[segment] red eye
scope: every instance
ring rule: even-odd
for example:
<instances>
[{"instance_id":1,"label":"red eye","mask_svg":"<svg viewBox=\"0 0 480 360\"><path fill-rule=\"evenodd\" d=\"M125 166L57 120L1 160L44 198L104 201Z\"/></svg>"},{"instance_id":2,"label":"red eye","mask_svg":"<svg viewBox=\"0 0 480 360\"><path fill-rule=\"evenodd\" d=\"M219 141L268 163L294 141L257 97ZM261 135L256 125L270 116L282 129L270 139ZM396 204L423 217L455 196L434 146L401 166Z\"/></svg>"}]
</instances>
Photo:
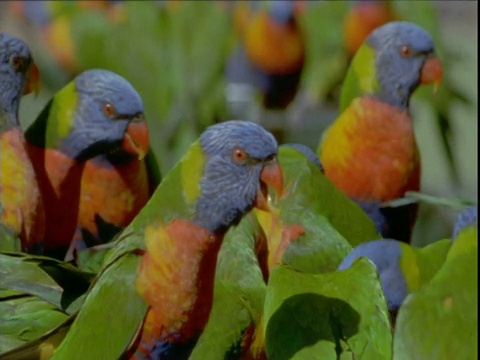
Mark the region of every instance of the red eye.
<instances>
[{"instance_id":1,"label":"red eye","mask_svg":"<svg viewBox=\"0 0 480 360\"><path fill-rule=\"evenodd\" d=\"M22 67L23 61L21 57L17 56L12 56L11 61L12 67L17 71Z\"/></svg>"},{"instance_id":2,"label":"red eye","mask_svg":"<svg viewBox=\"0 0 480 360\"><path fill-rule=\"evenodd\" d=\"M233 152L233 157L236 162L240 163L244 162L247 158L247 154L244 149L239 148L235 148Z\"/></svg>"},{"instance_id":3,"label":"red eye","mask_svg":"<svg viewBox=\"0 0 480 360\"><path fill-rule=\"evenodd\" d=\"M406 46L402 46L401 51L400 49L401 56L405 58L411 56L413 51L412 52L412 48L410 46L404 45Z\"/></svg>"},{"instance_id":4,"label":"red eye","mask_svg":"<svg viewBox=\"0 0 480 360\"><path fill-rule=\"evenodd\" d=\"M109 104L108 102L103 104L103 110L104 114L110 117L116 114L114 113L116 112L114 107L110 102Z\"/></svg>"}]
</instances>

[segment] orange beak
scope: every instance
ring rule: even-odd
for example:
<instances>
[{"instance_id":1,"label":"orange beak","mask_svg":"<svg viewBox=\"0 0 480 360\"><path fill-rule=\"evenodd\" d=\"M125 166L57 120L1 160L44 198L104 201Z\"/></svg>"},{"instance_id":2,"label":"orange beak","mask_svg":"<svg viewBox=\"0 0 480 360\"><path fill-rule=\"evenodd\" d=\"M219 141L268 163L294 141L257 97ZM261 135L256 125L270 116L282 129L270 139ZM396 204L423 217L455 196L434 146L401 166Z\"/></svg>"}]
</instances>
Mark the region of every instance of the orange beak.
<instances>
[{"instance_id":1,"label":"orange beak","mask_svg":"<svg viewBox=\"0 0 480 360\"><path fill-rule=\"evenodd\" d=\"M40 77L40 73L36 64L32 61L27 72L26 77L26 83L23 95L26 95L32 93L30 92L34 92L35 96L37 96L40 90L40 83L41 85Z\"/></svg>"},{"instance_id":2,"label":"orange beak","mask_svg":"<svg viewBox=\"0 0 480 360\"><path fill-rule=\"evenodd\" d=\"M149 149L149 134L148 127L143 115L142 115L137 118L131 121L127 127L123 140L121 147L127 152L136 155L138 155L138 159L141 160L145 157Z\"/></svg>"},{"instance_id":3,"label":"orange beak","mask_svg":"<svg viewBox=\"0 0 480 360\"><path fill-rule=\"evenodd\" d=\"M434 91L437 91L442 79L443 73L443 68L439 58L435 56L432 56L427 58L421 70L420 79L420 83L426 84L433 83L433 87Z\"/></svg>"},{"instance_id":4,"label":"orange beak","mask_svg":"<svg viewBox=\"0 0 480 360\"><path fill-rule=\"evenodd\" d=\"M260 177L261 182L259 191L257 193L254 206L262 210L266 211L270 211L268 204L268 186L273 187L276 192L278 197L281 197L283 189L283 173L280 165L276 159L265 165L261 172Z\"/></svg>"}]
</instances>

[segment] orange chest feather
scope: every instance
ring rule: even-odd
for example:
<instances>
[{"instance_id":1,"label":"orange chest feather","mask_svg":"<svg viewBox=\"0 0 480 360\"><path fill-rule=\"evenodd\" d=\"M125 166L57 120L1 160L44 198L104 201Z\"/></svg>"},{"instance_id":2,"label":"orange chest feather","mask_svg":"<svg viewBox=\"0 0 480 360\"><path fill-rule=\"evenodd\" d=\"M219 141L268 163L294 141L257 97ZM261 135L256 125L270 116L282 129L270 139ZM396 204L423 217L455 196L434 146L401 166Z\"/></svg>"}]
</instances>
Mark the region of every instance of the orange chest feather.
<instances>
[{"instance_id":1,"label":"orange chest feather","mask_svg":"<svg viewBox=\"0 0 480 360\"><path fill-rule=\"evenodd\" d=\"M86 162L81 181L80 207L78 225L86 229L93 234L97 234L97 226L95 220L95 216L99 216L105 221L118 227L125 227L146 203L149 197L149 193L147 172L145 162L136 160L120 165L105 164L91 160Z\"/></svg>"},{"instance_id":2,"label":"orange chest feather","mask_svg":"<svg viewBox=\"0 0 480 360\"><path fill-rule=\"evenodd\" d=\"M0 194L2 207L1 222L14 232L21 239L24 250L28 250L31 244L43 240L45 222L43 205L37 182L35 176L33 167L26 151L24 138L20 128L13 128L2 135L0 152L1 158Z\"/></svg>"},{"instance_id":3,"label":"orange chest feather","mask_svg":"<svg viewBox=\"0 0 480 360\"><path fill-rule=\"evenodd\" d=\"M205 326L211 309L213 294L213 286L217 255L222 241L222 237L213 235L207 231L186 220L175 220L166 226L151 226L146 229L145 236L147 251L142 258L137 281L137 289L143 298L150 306L145 326L150 327L149 332L165 340L169 340L168 335L175 333L178 337L175 341L181 341L189 338L199 333Z\"/></svg>"},{"instance_id":4,"label":"orange chest feather","mask_svg":"<svg viewBox=\"0 0 480 360\"><path fill-rule=\"evenodd\" d=\"M364 200L378 199L384 201L402 197L407 190L418 190L420 173L419 164L419 156L411 120L407 111L402 110L380 102L370 97L355 99L350 106L339 116L326 133L320 148L320 157L326 174L335 184L349 196Z\"/></svg>"}]
</instances>

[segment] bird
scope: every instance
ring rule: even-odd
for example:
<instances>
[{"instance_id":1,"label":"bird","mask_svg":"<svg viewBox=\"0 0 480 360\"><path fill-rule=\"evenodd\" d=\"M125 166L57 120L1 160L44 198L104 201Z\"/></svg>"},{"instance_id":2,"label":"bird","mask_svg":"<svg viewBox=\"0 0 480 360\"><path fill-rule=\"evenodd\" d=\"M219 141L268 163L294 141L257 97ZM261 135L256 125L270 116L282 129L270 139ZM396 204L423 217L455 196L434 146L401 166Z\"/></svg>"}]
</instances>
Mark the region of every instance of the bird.
<instances>
[{"instance_id":1,"label":"bird","mask_svg":"<svg viewBox=\"0 0 480 360\"><path fill-rule=\"evenodd\" d=\"M252 94L251 99L257 98L262 109L269 111L284 111L293 101L299 88L301 76L305 63L306 52L304 35L298 21L298 7L296 1L244 2L239 1L233 5L233 18L239 39L239 43L227 61L226 70L226 76L228 85L227 100L232 103L232 109L235 114L242 115L249 107L242 106L237 111L234 107L236 101L241 103L245 87ZM262 125L271 130L280 142L283 140L282 124L277 123L282 119L276 118L268 122L261 115L260 119Z\"/></svg>"},{"instance_id":2,"label":"bird","mask_svg":"<svg viewBox=\"0 0 480 360\"><path fill-rule=\"evenodd\" d=\"M149 201L132 222L115 240L114 246L106 256L103 267L86 297L83 306L65 339L56 351L56 355L68 354L80 342L88 341L91 346L75 352L81 357L94 358L99 357L155 358L166 356L168 352L182 351L183 344L189 348L200 334L208 318L211 306L216 259L225 232L240 221L244 215L254 207L268 208L268 190L271 186L280 197L283 186L283 172L276 158L278 145L273 135L254 122L241 120L230 120L209 126L190 147L180 161L166 174ZM96 326L95 334L84 329L91 327L91 321L104 311L110 314L123 314Z\"/></svg>"},{"instance_id":3,"label":"bird","mask_svg":"<svg viewBox=\"0 0 480 360\"><path fill-rule=\"evenodd\" d=\"M317 152L327 177L340 189L353 199L361 204L376 203L385 219L379 229L383 236L409 242L416 215L417 204L396 208L383 206L389 201L403 197L406 191L418 191L420 186L420 159L409 108L410 96L420 84L431 83L438 87L442 77L442 65L440 59L434 54L434 45L431 37L424 29L412 23L395 21L384 25L373 31L356 53L348 70L342 88L339 110L340 114L322 134Z\"/></svg>"},{"instance_id":4,"label":"bird","mask_svg":"<svg viewBox=\"0 0 480 360\"><path fill-rule=\"evenodd\" d=\"M44 247L44 254L59 258L72 253L74 248L81 247L79 240L96 239L101 232L102 225L125 226L146 202L150 191L143 158L148 150L148 129L144 115L144 109L141 97L129 82L118 74L102 69L92 69L81 73L54 95L25 133L29 151L46 206L46 223Z\"/></svg>"},{"instance_id":5,"label":"bird","mask_svg":"<svg viewBox=\"0 0 480 360\"><path fill-rule=\"evenodd\" d=\"M428 31L436 41L435 47L438 54L442 54L442 62L446 69L451 68L461 55L449 53L445 48L445 43L440 41L442 29L441 22L430 20L438 18L437 9L432 3L416 3L416 8L404 6L389 0L359 0L350 2L350 6L343 22L343 46L349 61L366 38L375 28L392 21L400 20L418 22L428 27ZM461 102L465 105L472 105L467 93L451 81L451 76L446 76L442 81L442 85L435 97L431 97L428 92L422 92L416 96L418 100L429 105L432 111L443 148L451 170L452 179L458 182L458 170L453 155L452 146L452 135L454 131L452 124L454 120L451 110L453 103Z\"/></svg>"},{"instance_id":6,"label":"bird","mask_svg":"<svg viewBox=\"0 0 480 360\"><path fill-rule=\"evenodd\" d=\"M28 46L23 40L6 33L0 33L0 106L1 162L0 193L0 206L2 230L20 239L22 251L31 252L37 251L41 245L45 228L45 218L43 202L32 163L28 155L23 131L18 116L20 97L33 91L38 92L40 81L40 74L33 60Z\"/></svg>"},{"instance_id":7,"label":"bird","mask_svg":"<svg viewBox=\"0 0 480 360\"><path fill-rule=\"evenodd\" d=\"M280 144L278 155L279 162L282 168L284 184L281 197L272 198L269 212L254 208L253 212L246 215L238 225L227 232L219 254L216 274L214 299L208 324L193 351L192 355L201 358L208 356L223 358L265 359L265 324L263 314L266 290L270 280L270 275L278 266L285 265L290 267L295 271L313 274L334 272L343 258L351 251L352 245L377 238L379 234L367 215L352 201L340 191L322 174L317 155L307 146L297 143Z\"/></svg>"}]
</instances>

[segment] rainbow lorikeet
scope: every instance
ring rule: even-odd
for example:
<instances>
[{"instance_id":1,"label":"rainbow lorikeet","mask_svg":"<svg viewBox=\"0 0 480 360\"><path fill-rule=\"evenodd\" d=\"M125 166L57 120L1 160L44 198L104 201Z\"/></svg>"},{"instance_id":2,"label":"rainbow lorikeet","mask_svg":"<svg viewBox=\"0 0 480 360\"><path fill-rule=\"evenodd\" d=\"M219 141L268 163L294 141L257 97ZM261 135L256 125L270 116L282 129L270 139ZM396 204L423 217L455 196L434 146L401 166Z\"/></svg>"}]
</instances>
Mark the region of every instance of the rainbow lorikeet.
<instances>
[{"instance_id":1,"label":"rainbow lorikeet","mask_svg":"<svg viewBox=\"0 0 480 360\"><path fill-rule=\"evenodd\" d=\"M26 150L25 138L18 119L18 113L20 97L39 87L39 72L31 56L29 48L22 40L5 33L0 33L0 106L1 162L0 191L1 226L12 235L20 238L22 251L35 251L35 245L39 245L43 238L45 223L43 204L33 167Z\"/></svg>"},{"instance_id":2,"label":"rainbow lorikeet","mask_svg":"<svg viewBox=\"0 0 480 360\"><path fill-rule=\"evenodd\" d=\"M88 244L99 242L103 228L123 228L147 202L149 195L148 177L143 157L148 150L148 129L143 113L143 104L139 95L129 82L117 74L104 70L89 70L80 74L55 95L25 133L44 200L49 205L46 209L46 226L44 247L47 254L63 258L66 250L81 247L82 240Z\"/></svg>"},{"instance_id":3,"label":"rainbow lorikeet","mask_svg":"<svg viewBox=\"0 0 480 360\"><path fill-rule=\"evenodd\" d=\"M409 22L391 22L375 30L358 50L349 68L342 88L340 108L340 115L324 133L320 142L318 153L326 175L343 191L350 197L362 204L372 203L381 206L381 213L385 218L380 229L382 236L408 242L416 215L417 204L399 208L382 207L387 202L404 196L406 190L418 191L420 184L420 166L418 150L409 109L410 96L420 84L433 82L438 85L442 76L442 68L440 60L434 54L434 44L429 34L421 28Z\"/></svg>"},{"instance_id":4,"label":"rainbow lorikeet","mask_svg":"<svg viewBox=\"0 0 480 360\"><path fill-rule=\"evenodd\" d=\"M132 358L157 358L183 351L193 344L207 322L212 302L214 277L217 255L225 233L230 226L239 222L243 215L255 206L267 209L267 186L271 184L280 194L282 187L282 171L277 161L277 143L272 134L253 122L243 121L228 121L213 125L205 130L177 165L165 176L148 203L117 239L114 247L106 256L103 268L89 292L75 322L54 356L58 358L74 353L80 358L119 358L123 353ZM101 314L108 317L101 322L96 321ZM80 343L89 343L88 347L77 348ZM92 321L96 323L95 332L91 332Z\"/></svg>"},{"instance_id":5,"label":"rainbow lorikeet","mask_svg":"<svg viewBox=\"0 0 480 360\"><path fill-rule=\"evenodd\" d=\"M238 226L229 230L226 235L219 254L216 275L214 300L210 319L193 352L194 358L204 358L210 356L217 358L234 358L265 359L265 323L263 314L267 288L271 274L278 265L285 264L295 271L309 273L326 273L334 271L343 258L351 249L353 244L375 239L379 236L374 225L365 213L322 174L318 158L314 151L301 144L286 144L279 147L278 159L282 168L284 185L281 198L272 198L269 212L256 210L244 217ZM290 332L289 326L285 326L284 330ZM312 318L318 316L312 313Z\"/></svg>"},{"instance_id":6,"label":"rainbow lorikeet","mask_svg":"<svg viewBox=\"0 0 480 360\"><path fill-rule=\"evenodd\" d=\"M247 2L239 1L234 6L234 19L240 39L240 45L232 56L227 67L227 77L231 83L247 83L255 87L260 92L263 106L268 109L284 109L291 103L296 94L299 84L305 58L305 48L303 36L295 15L296 5L295 1Z\"/></svg>"}]
</instances>

